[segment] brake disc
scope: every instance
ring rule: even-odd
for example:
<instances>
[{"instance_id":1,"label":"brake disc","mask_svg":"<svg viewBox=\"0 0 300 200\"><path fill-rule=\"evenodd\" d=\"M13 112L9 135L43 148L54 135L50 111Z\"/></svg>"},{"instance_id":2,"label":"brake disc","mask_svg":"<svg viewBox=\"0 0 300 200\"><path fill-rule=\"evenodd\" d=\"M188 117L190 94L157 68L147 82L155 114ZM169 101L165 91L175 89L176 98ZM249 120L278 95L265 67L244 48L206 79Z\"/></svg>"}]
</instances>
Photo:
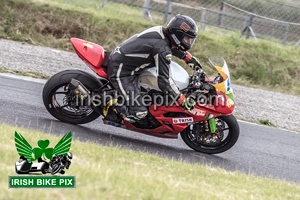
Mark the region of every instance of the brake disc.
<instances>
[{"instance_id":1,"label":"brake disc","mask_svg":"<svg viewBox=\"0 0 300 200\"><path fill-rule=\"evenodd\" d=\"M222 121L218 119L217 118L216 123L217 127L215 133L211 133L210 131L206 132L204 129L202 124L194 125L192 132L193 139L191 138L193 141L198 143L202 145L209 146L213 146L217 145L222 142L222 141L224 137L223 126L225 129L225 123Z\"/></svg>"}]
</instances>

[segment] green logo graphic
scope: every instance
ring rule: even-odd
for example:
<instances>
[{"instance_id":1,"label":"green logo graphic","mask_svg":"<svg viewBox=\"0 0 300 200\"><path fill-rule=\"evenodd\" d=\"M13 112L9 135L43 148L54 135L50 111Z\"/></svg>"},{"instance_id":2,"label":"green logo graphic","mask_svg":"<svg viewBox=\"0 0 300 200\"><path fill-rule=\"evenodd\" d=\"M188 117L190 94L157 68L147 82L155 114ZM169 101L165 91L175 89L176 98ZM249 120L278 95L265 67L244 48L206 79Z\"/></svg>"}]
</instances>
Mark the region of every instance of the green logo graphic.
<instances>
[{"instance_id":1,"label":"green logo graphic","mask_svg":"<svg viewBox=\"0 0 300 200\"><path fill-rule=\"evenodd\" d=\"M39 140L36 144L40 147L32 149L32 147L21 134L15 132L15 145L18 152L20 156L23 156L30 162L37 160L38 158L42 158L46 161L46 158L50 160L52 159L53 155L65 155L69 152L71 145L72 137L72 133L70 132L66 134L65 135L55 146L54 148L46 148L49 146L50 142L49 140Z\"/></svg>"},{"instance_id":2,"label":"green logo graphic","mask_svg":"<svg viewBox=\"0 0 300 200\"><path fill-rule=\"evenodd\" d=\"M36 143L38 147L33 148L21 134L15 132L15 145L19 155L20 155L20 159L16 162L15 167L16 173L21 174L27 174L33 172L42 172L43 174L50 173L53 175L57 173L65 174L65 168L68 169L71 164L71 160L73 156L71 152L69 152L71 145L72 137L72 133L70 132L64 135L64 137L56 144L54 148L49 148L50 140L40 140ZM33 161L38 161L37 163L33 163ZM48 163L47 160L51 160Z\"/></svg>"},{"instance_id":3,"label":"green logo graphic","mask_svg":"<svg viewBox=\"0 0 300 200\"><path fill-rule=\"evenodd\" d=\"M72 133L70 132L64 135L64 136L53 148L49 147L50 143L48 139L44 140L40 140L36 143L38 147L33 148L27 141L20 133L15 132L15 137L14 139L16 148L20 157L18 161L15 164L15 169L16 173L21 174L28 174L34 172L42 172L43 174L50 173L54 175L58 173L63 174L65 173L65 169L69 169L73 155L69 151L71 147ZM9 188L75 188L75 176L9 176Z\"/></svg>"}]
</instances>

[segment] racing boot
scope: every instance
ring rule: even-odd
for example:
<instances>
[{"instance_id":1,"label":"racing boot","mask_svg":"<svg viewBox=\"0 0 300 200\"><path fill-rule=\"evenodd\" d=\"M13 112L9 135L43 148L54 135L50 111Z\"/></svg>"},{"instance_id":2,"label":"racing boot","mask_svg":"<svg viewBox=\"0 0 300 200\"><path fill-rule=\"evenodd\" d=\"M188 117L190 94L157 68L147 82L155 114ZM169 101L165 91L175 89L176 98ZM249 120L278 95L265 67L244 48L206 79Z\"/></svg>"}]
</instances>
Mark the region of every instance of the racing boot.
<instances>
[{"instance_id":1,"label":"racing boot","mask_svg":"<svg viewBox=\"0 0 300 200\"><path fill-rule=\"evenodd\" d=\"M148 127L148 122L146 117L147 117L148 112L146 111L142 112L139 112L125 116L124 114L124 121L126 121L132 124L136 127L139 128L144 129Z\"/></svg>"},{"instance_id":2,"label":"racing boot","mask_svg":"<svg viewBox=\"0 0 300 200\"><path fill-rule=\"evenodd\" d=\"M158 127L162 125L148 112L147 111L147 115L145 117L141 118L135 118L135 123L133 123L134 126L141 129L153 129ZM129 118L133 117L131 116L127 117Z\"/></svg>"}]
</instances>

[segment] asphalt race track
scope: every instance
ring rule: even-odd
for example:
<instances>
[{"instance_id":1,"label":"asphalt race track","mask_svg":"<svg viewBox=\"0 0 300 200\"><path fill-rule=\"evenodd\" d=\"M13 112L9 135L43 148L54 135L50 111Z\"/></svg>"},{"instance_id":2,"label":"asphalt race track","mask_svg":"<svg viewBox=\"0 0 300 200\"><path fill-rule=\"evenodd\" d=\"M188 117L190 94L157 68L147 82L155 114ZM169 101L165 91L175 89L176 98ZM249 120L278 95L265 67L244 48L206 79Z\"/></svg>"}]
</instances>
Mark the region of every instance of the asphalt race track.
<instances>
[{"instance_id":1,"label":"asphalt race track","mask_svg":"<svg viewBox=\"0 0 300 200\"><path fill-rule=\"evenodd\" d=\"M197 163L220 167L230 170L235 170L260 176L280 179L288 181L300 183L300 133L258 125L246 122L239 121L241 132L240 138L234 147L228 151L217 155L208 155L196 152L190 149L181 139L162 139L102 124L102 119L100 118L91 123L83 125L73 125L60 122L55 119L48 113L43 104L42 99L42 89L45 81L36 79L26 78L27 80L17 78L11 75L0 74L0 123L2 122L27 128L37 129L47 133L58 134L64 134L72 130L74 138L84 141L88 140L96 142L102 145L108 145L112 144L135 150L139 150L167 157L192 163Z\"/></svg>"}]
</instances>

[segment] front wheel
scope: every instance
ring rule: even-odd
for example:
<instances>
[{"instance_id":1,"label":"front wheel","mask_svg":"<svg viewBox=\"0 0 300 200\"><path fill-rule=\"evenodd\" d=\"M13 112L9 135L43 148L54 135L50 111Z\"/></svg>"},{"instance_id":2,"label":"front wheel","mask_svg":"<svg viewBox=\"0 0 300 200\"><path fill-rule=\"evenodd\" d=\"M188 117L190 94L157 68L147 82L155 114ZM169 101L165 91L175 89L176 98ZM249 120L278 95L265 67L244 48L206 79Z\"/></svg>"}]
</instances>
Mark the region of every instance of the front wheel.
<instances>
[{"instance_id":1,"label":"front wheel","mask_svg":"<svg viewBox=\"0 0 300 200\"><path fill-rule=\"evenodd\" d=\"M215 133L205 132L201 123L197 124L193 124L180 133L183 140L188 146L196 151L209 154L214 154L221 153L228 150L235 144L238 139L240 130L239 131L239 126L236 119L232 114L228 116L221 116L216 118L216 129Z\"/></svg>"}]
</instances>

